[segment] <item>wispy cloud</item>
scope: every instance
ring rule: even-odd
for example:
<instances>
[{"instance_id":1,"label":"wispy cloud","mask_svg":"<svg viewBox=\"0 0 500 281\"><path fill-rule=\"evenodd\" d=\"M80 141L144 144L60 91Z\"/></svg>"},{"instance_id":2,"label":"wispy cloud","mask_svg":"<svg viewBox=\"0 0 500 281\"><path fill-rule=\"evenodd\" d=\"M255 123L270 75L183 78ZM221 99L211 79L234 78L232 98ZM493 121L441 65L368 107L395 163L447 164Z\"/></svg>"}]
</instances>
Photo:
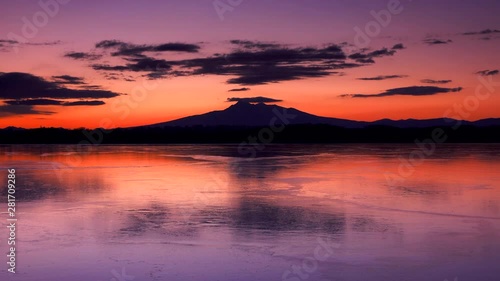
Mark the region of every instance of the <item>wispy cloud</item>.
<instances>
[{"instance_id":1,"label":"wispy cloud","mask_svg":"<svg viewBox=\"0 0 500 281\"><path fill-rule=\"evenodd\" d=\"M399 50L406 49L406 47L401 43L397 43L399 44L395 44L392 48L394 50Z\"/></svg>"},{"instance_id":2,"label":"wispy cloud","mask_svg":"<svg viewBox=\"0 0 500 281\"><path fill-rule=\"evenodd\" d=\"M271 103L282 102L282 100L265 97L260 96L258 97L247 97L249 98L232 97L227 99L227 102L239 102L258 103Z\"/></svg>"},{"instance_id":3,"label":"wispy cloud","mask_svg":"<svg viewBox=\"0 0 500 281\"><path fill-rule=\"evenodd\" d=\"M377 81L391 79L404 78L409 76L405 75L381 75L379 76L371 77L367 77L357 78L357 80L372 81Z\"/></svg>"},{"instance_id":4,"label":"wispy cloud","mask_svg":"<svg viewBox=\"0 0 500 281\"><path fill-rule=\"evenodd\" d=\"M454 88L444 88L432 86L408 86L410 87L405 87L389 89L384 92L376 94L349 94L341 95L341 97L354 98L368 98L379 97L396 96L400 95L401 96L426 96L439 94L443 93L458 92L462 90L462 87Z\"/></svg>"},{"instance_id":5,"label":"wispy cloud","mask_svg":"<svg viewBox=\"0 0 500 281\"><path fill-rule=\"evenodd\" d=\"M424 79L420 80L420 82L428 84L445 84L450 83L453 81L451 80L439 80L427 79Z\"/></svg>"},{"instance_id":6,"label":"wispy cloud","mask_svg":"<svg viewBox=\"0 0 500 281\"><path fill-rule=\"evenodd\" d=\"M448 44L454 42L450 39L444 39L430 38L426 38L428 39L424 39L423 42L428 45L437 45Z\"/></svg>"},{"instance_id":7,"label":"wispy cloud","mask_svg":"<svg viewBox=\"0 0 500 281\"><path fill-rule=\"evenodd\" d=\"M87 84L83 81L85 80L81 77L76 77L68 75L62 75L58 76L53 76L51 77L55 80L54 82L59 84L76 85L80 85Z\"/></svg>"},{"instance_id":8,"label":"wispy cloud","mask_svg":"<svg viewBox=\"0 0 500 281\"><path fill-rule=\"evenodd\" d=\"M86 100L74 101L70 102L58 100L48 99L25 99L23 100L11 100L3 101L7 104L12 105L36 106L39 105L50 105L73 106L92 106L103 105L106 103L105 102L98 100Z\"/></svg>"},{"instance_id":9,"label":"wispy cloud","mask_svg":"<svg viewBox=\"0 0 500 281\"><path fill-rule=\"evenodd\" d=\"M490 76L497 75L499 74L499 70L484 70L476 72L476 74L483 76Z\"/></svg>"},{"instance_id":10,"label":"wispy cloud","mask_svg":"<svg viewBox=\"0 0 500 281\"><path fill-rule=\"evenodd\" d=\"M281 44L273 43L269 43L257 41L243 40L231 40L230 43L237 46L248 49L264 49L279 48L284 46Z\"/></svg>"},{"instance_id":11,"label":"wispy cloud","mask_svg":"<svg viewBox=\"0 0 500 281\"><path fill-rule=\"evenodd\" d=\"M494 29L483 29L485 30L471 32L467 32L461 33L464 35L483 35L496 34L500 34L500 30Z\"/></svg>"},{"instance_id":12,"label":"wispy cloud","mask_svg":"<svg viewBox=\"0 0 500 281\"><path fill-rule=\"evenodd\" d=\"M78 60L96 60L101 58L103 56L99 54L98 54L82 52L69 52L65 54L64 57L66 57Z\"/></svg>"},{"instance_id":13,"label":"wispy cloud","mask_svg":"<svg viewBox=\"0 0 500 281\"><path fill-rule=\"evenodd\" d=\"M25 42L23 43L15 40L7 39L0 39L0 51L5 52L14 51L16 47L21 46L48 46L61 45L63 42L59 40L54 41L34 42Z\"/></svg>"},{"instance_id":14,"label":"wispy cloud","mask_svg":"<svg viewBox=\"0 0 500 281\"><path fill-rule=\"evenodd\" d=\"M61 105L62 101L51 99L25 99L21 100L7 100L3 102L10 105L25 105L29 106L42 105Z\"/></svg>"},{"instance_id":15,"label":"wispy cloud","mask_svg":"<svg viewBox=\"0 0 500 281\"><path fill-rule=\"evenodd\" d=\"M18 42L18 41L13 40L1 39L0 38L0 43L15 44L19 43Z\"/></svg>"},{"instance_id":16,"label":"wispy cloud","mask_svg":"<svg viewBox=\"0 0 500 281\"><path fill-rule=\"evenodd\" d=\"M395 54L396 53L396 49L392 48L392 49L383 48L378 50L373 51L369 51L357 52L350 55L349 54L349 58L354 60L359 63L368 64L375 63L374 59L386 56L391 56Z\"/></svg>"},{"instance_id":17,"label":"wispy cloud","mask_svg":"<svg viewBox=\"0 0 500 281\"><path fill-rule=\"evenodd\" d=\"M0 51L3 52L7 52L13 50L13 47L19 44L19 42L14 40L2 39L0 39Z\"/></svg>"},{"instance_id":18,"label":"wispy cloud","mask_svg":"<svg viewBox=\"0 0 500 281\"><path fill-rule=\"evenodd\" d=\"M480 40L484 40L486 41L494 39L500 39L500 30L496 29L483 29L485 30L468 32L461 33L461 35L470 36L468 37L476 38Z\"/></svg>"},{"instance_id":19,"label":"wispy cloud","mask_svg":"<svg viewBox=\"0 0 500 281\"><path fill-rule=\"evenodd\" d=\"M65 102L60 105L65 106L95 106L104 105L105 103L105 102L100 100L96 100L88 101L85 100L83 101Z\"/></svg>"},{"instance_id":20,"label":"wispy cloud","mask_svg":"<svg viewBox=\"0 0 500 281\"><path fill-rule=\"evenodd\" d=\"M228 92L235 92L248 91L251 89L249 88L246 87L242 88L237 88L228 90Z\"/></svg>"}]
</instances>

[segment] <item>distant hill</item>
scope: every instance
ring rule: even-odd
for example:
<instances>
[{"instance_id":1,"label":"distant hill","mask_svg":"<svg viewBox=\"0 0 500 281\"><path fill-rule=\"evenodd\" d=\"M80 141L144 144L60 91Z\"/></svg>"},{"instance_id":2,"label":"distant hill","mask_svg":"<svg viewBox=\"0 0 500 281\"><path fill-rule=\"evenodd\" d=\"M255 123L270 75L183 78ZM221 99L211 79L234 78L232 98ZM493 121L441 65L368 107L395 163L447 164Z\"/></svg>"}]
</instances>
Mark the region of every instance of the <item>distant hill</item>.
<instances>
[{"instance_id":1,"label":"distant hill","mask_svg":"<svg viewBox=\"0 0 500 281\"><path fill-rule=\"evenodd\" d=\"M358 121L343 119L318 116L301 111L294 108L286 108L276 105L270 105L262 103L251 103L240 101L225 109L182 118L176 120L145 126L151 128L174 127L204 126L211 127L220 126L257 127L268 126L273 119L276 125L283 124L283 120L279 119L279 115L287 114L291 117L286 119L288 125L301 125L306 124L317 125L321 124L346 128L364 128L368 126L387 126L401 128L410 128L443 127L452 126L458 121L453 119L445 118L441 118L421 120L415 119L398 120L384 119L372 122ZM468 121L462 121L462 125L469 125L482 127L487 126L500 126L500 118L492 118L472 122Z\"/></svg>"}]
</instances>

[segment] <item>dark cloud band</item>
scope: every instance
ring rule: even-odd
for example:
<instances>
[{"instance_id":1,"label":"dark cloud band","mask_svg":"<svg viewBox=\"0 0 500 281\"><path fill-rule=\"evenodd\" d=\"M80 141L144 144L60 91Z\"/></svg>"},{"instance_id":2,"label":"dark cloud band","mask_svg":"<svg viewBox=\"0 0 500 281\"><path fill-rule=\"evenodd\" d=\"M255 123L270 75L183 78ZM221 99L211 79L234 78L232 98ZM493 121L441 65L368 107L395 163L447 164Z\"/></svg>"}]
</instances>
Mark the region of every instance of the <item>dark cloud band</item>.
<instances>
[{"instance_id":1,"label":"dark cloud band","mask_svg":"<svg viewBox=\"0 0 500 281\"><path fill-rule=\"evenodd\" d=\"M391 79L395 79L409 77L406 75L379 75L381 76L369 77L357 78L357 80L372 81L377 81Z\"/></svg>"},{"instance_id":2,"label":"dark cloud band","mask_svg":"<svg viewBox=\"0 0 500 281\"><path fill-rule=\"evenodd\" d=\"M258 103L273 103L282 102L282 100L275 99L266 97L258 96L260 97L251 97L247 98L233 97L227 99L227 102L239 102Z\"/></svg>"},{"instance_id":3,"label":"dark cloud band","mask_svg":"<svg viewBox=\"0 0 500 281\"><path fill-rule=\"evenodd\" d=\"M103 50L109 56L119 56L125 63L112 65L108 63L94 63L90 65L94 70L111 73L130 72L144 72L144 76L153 79L182 76L211 75L234 76L228 79L226 83L245 86L252 85L258 85L310 78L324 77L334 75L344 75L340 70L364 66L375 63L375 59L394 55L397 50L404 49L403 44L396 44L391 49L385 48L374 50L362 49L350 54L343 50L344 45L330 44L319 47L292 47L282 44L243 40L230 40L231 46L235 47L226 54L218 54L178 60L169 60L158 57L160 52L174 52L197 53L201 47L195 44L175 43L168 43L156 45L144 45L127 43L116 40L104 40L95 44L96 49ZM76 59L82 59L88 57L89 53L76 53L70 55Z\"/></svg>"},{"instance_id":4,"label":"dark cloud band","mask_svg":"<svg viewBox=\"0 0 500 281\"><path fill-rule=\"evenodd\" d=\"M432 86L408 86L410 87L395 88L387 90L385 92L377 94L351 94L341 95L341 97L356 98L372 98L377 97L398 96L426 96L439 94L443 93L458 92L463 89L461 87L453 88L444 88Z\"/></svg>"}]
</instances>

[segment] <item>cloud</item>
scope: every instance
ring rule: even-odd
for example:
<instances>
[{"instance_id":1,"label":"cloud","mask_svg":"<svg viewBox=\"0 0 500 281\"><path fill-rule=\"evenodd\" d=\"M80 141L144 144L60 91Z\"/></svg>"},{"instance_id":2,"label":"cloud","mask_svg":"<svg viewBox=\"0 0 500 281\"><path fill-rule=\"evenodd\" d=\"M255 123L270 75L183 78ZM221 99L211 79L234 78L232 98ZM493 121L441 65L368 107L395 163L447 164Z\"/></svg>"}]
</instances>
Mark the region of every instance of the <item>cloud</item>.
<instances>
[{"instance_id":1,"label":"cloud","mask_svg":"<svg viewBox=\"0 0 500 281\"><path fill-rule=\"evenodd\" d=\"M228 54L198 59L187 60L180 62L183 68L193 69L193 75L212 74L217 75L238 76L227 80L227 84L252 85L258 85L310 78L323 77L342 74L339 70L363 66L366 63L372 63L375 61L364 62L360 62L359 58L367 58L380 57L394 54L395 51L391 51L383 49L367 53L358 52L354 57L348 58L340 46L333 44L320 48L304 47L291 48L287 47L252 50L236 50ZM351 59L356 60L356 62L349 61Z\"/></svg>"},{"instance_id":2,"label":"cloud","mask_svg":"<svg viewBox=\"0 0 500 281\"><path fill-rule=\"evenodd\" d=\"M168 64L170 63L165 60L161 59L155 59L147 57L141 57L137 58L130 58L126 60L131 62L125 65L120 65L114 66L103 64L93 64L92 67L94 70L111 71L118 71L149 72L147 75L148 77L153 79L157 78L161 78L167 75L168 71L172 69L172 65Z\"/></svg>"},{"instance_id":3,"label":"cloud","mask_svg":"<svg viewBox=\"0 0 500 281\"><path fill-rule=\"evenodd\" d=\"M143 44L141 45L129 43L117 40L104 40L94 44L97 49L113 50L111 54L113 56L141 57L143 57L145 52L175 52L196 53L200 50L200 45L181 43L174 43L152 44Z\"/></svg>"},{"instance_id":4,"label":"cloud","mask_svg":"<svg viewBox=\"0 0 500 281\"><path fill-rule=\"evenodd\" d=\"M80 99L84 98L89 99L96 99L111 98L119 96L120 94L104 90L78 89L70 89L63 86L56 82L51 82L37 76L27 73L10 72L12 73L4 73L0 75L0 100L15 99L32 99L41 98L64 99Z\"/></svg>"},{"instance_id":5,"label":"cloud","mask_svg":"<svg viewBox=\"0 0 500 281\"><path fill-rule=\"evenodd\" d=\"M98 85L82 85L78 87L82 89L95 90L102 89L102 87Z\"/></svg>"},{"instance_id":6,"label":"cloud","mask_svg":"<svg viewBox=\"0 0 500 281\"><path fill-rule=\"evenodd\" d=\"M283 46L284 45L273 43L267 43L258 41L240 40L231 40L230 43L237 46L248 49L262 49L279 48Z\"/></svg>"},{"instance_id":7,"label":"cloud","mask_svg":"<svg viewBox=\"0 0 500 281\"><path fill-rule=\"evenodd\" d=\"M55 83L62 84L81 85L86 84L84 81L84 79L80 77L76 77L68 75L61 75L59 76L52 76L53 79L55 79Z\"/></svg>"},{"instance_id":8,"label":"cloud","mask_svg":"<svg viewBox=\"0 0 500 281\"><path fill-rule=\"evenodd\" d=\"M454 42L450 39L445 40L433 38L429 38L422 41L425 42L423 43L430 45L435 45L448 44Z\"/></svg>"},{"instance_id":9,"label":"cloud","mask_svg":"<svg viewBox=\"0 0 500 281\"><path fill-rule=\"evenodd\" d=\"M19 42L14 40L2 39L0 39L0 51L5 52L7 52L13 50L14 45L20 44L19 43Z\"/></svg>"},{"instance_id":10,"label":"cloud","mask_svg":"<svg viewBox=\"0 0 500 281\"><path fill-rule=\"evenodd\" d=\"M387 90L385 92L377 94L350 94L342 95L339 97L360 98L383 97L400 95L407 96L423 96L434 95L442 93L458 92L462 90L462 87L454 88L444 88L432 86L408 86L410 87L395 88Z\"/></svg>"},{"instance_id":11,"label":"cloud","mask_svg":"<svg viewBox=\"0 0 500 281\"><path fill-rule=\"evenodd\" d=\"M98 48L115 48L125 46L128 44L118 40L104 40L95 44L95 47Z\"/></svg>"},{"instance_id":12,"label":"cloud","mask_svg":"<svg viewBox=\"0 0 500 281\"><path fill-rule=\"evenodd\" d=\"M484 70L476 72L476 74L483 76L490 76L497 75L499 74L499 70Z\"/></svg>"},{"instance_id":13,"label":"cloud","mask_svg":"<svg viewBox=\"0 0 500 281\"><path fill-rule=\"evenodd\" d=\"M357 80L371 81L375 81L391 79L404 78L409 76L406 75L380 75L382 76L370 77L357 78Z\"/></svg>"},{"instance_id":14,"label":"cloud","mask_svg":"<svg viewBox=\"0 0 500 281\"><path fill-rule=\"evenodd\" d=\"M125 73L119 72L107 72L103 73L104 78L108 80L121 80L130 82L131 81L135 81L132 76L124 74Z\"/></svg>"},{"instance_id":15,"label":"cloud","mask_svg":"<svg viewBox=\"0 0 500 281\"><path fill-rule=\"evenodd\" d=\"M55 41L35 42L22 41L22 42L16 40L4 39L0 39L0 51L2 51L6 52L16 50L17 47L22 46L48 46L59 45L63 42L59 40Z\"/></svg>"},{"instance_id":16,"label":"cloud","mask_svg":"<svg viewBox=\"0 0 500 281\"><path fill-rule=\"evenodd\" d=\"M12 40L0 39L0 43L15 44L19 43L17 42L19 41Z\"/></svg>"},{"instance_id":17,"label":"cloud","mask_svg":"<svg viewBox=\"0 0 500 281\"><path fill-rule=\"evenodd\" d=\"M27 105L31 106L40 105L61 105L62 101L50 99L24 99L22 100L9 100L3 101L7 104L12 105Z\"/></svg>"},{"instance_id":18,"label":"cloud","mask_svg":"<svg viewBox=\"0 0 500 281\"><path fill-rule=\"evenodd\" d=\"M65 54L64 57L66 57L78 60L97 60L101 58L102 56L102 55L90 53L80 52L69 52Z\"/></svg>"},{"instance_id":19,"label":"cloud","mask_svg":"<svg viewBox=\"0 0 500 281\"><path fill-rule=\"evenodd\" d=\"M467 32L461 34L463 35L486 35L500 33L500 30L494 29L487 29L483 30L474 32Z\"/></svg>"},{"instance_id":20,"label":"cloud","mask_svg":"<svg viewBox=\"0 0 500 281\"><path fill-rule=\"evenodd\" d=\"M69 102L65 101L50 99L25 99L23 100L8 100L4 101L5 103L9 105L26 106L37 106L48 105L71 106L92 106L103 105L106 103L104 102L99 100L95 100L87 101L86 100L74 101Z\"/></svg>"},{"instance_id":21,"label":"cloud","mask_svg":"<svg viewBox=\"0 0 500 281\"><path fill-rule=\"evenodd\" d=\"M227 102L239 102L258 103L271 103L282 102L282 100L275 99L266 97L258 96L260 97L251 97L247 98L233 97L227 99Z\"/></svg>"},{"instance_id":22,"label":"cloud","mask_svg":"<svg viewBox=\"0 0 500 281\"><path fill-rule=\"evenodd\" d=\"M92 67L95 70L114 71L124 71L129 70L131 71L128 66L120 65L116 66L112 66L108 64L93 64Z\"/></svg>"},{"instance_id":23,"label":"cloud","mask_svg":"<svg viewBox=\"0 0 500 281\"><path fill-rule=\"evenodd\" d=\"M399 44L395 44L392 48L392 50L401 50L407 48L401 43L397 43Z\"/></svg>"},{"instance_id":24,"label":"cloud","mask_svg":"<svg viewBox=\"0 0 500 281\"><path fill-rule=\"evenodd\" d=\"M92 69L101 72L110 79L123 79L116 73L125 73L144 72L143 76L153 79L159 79L183 76L214 75L227 76L227 83L245 86L250 85L259 85L294 80L323 77L334 75L344 75L341 70L364 66L375 63L375 59L396 54L396 50L384 48L377 50L362 49L348 56L344 50L345 45L329 44L318 47L292 47L282 44L243 40L233 40L229 42L234 48L223 54L217 53L209 56L199 54L200 46L194 44L176 43L169 43L153 45L127 43L116 40L106 40L96 43L95 48L105 51L104 59L119 56L123 63L110 64L108 59L91 64ZM163 51L193 53L194 57L185 59L167 60L161 57ZM88 57L87 53L72 54L76 59ZM396 46L397 50L402 46Z\"/></svg>"},{"instance_id":25,"label":"cloud","mask_svg":"<svg viewBox=\"0 0 500 281\"><path fill-rule=\"evenodd\" d=\"M34 106L24 105L12 105L6 104L8 105L0 105L0 117L4 117L20 115L28 115L32 114L43 115L49 115L54 113L55 112L36 110L32 107Z\"/></svg>"},{"instance_id":26,"label":"cloud","mask_svg":"<svg viewBox=\"0 0 500 281\"><path fill-rule=\"evenodd\" d=\"M234 73L240 74L240 76L236 78L232 78L227 81L228 84L249 85L260 85L285 81L297 80L302 79L316 77L325 77L334 74L341 74L338 72L331 72L328 67L304 66L286 66L270 65L268 66L264 65L262 66L243 66L239 67L237 66L230 68L230 72L226 74Z\"/></svg>"},{"instance_id":27,"label":"cloud","mask_svg":"<svg viewBox=\"0 0 500 281\"><path fill-rule=\"evenodd\" d=\"M140 58L128 59L131 63L123 65L93 65L94 70L123 71L147 71L150 78L161 78L167 76L206 75L210 74L215 75L239 76L228 80L228 84L253 85L263 84L312 77L321 77L333 74L332 68L345 68L341 63L333 62L326 64L319 64L319 62L330 60L342 60L346 58L341 50L329 46L323 49L290 49L286 48L258 50L237 50L225 55L177 61L156 60L151 58ZM171 71L175 67L182 71ZM354 67L350 65L345 67Z\"/></svg>"},{"instance_id":28,"label":"cloud","mask_svg":"<svg viewBox=\"0 0 500 281\"><path fill-rule=\"evenodd\" d=\"M101 99L106 99L119 96L120 94L109 91L103 90L98 86L88 85L84 82L83 78L67 75L52 76L53 81L49 81L37 76L27 73L13 73L0 73L0 99L4 104L0 106L0 116L35 114L48 115L56 112L42 111L34 107L43 106L96 106L106 104ZM78 85L83 88L74 89L66 88L67 84L72 85Z\"/></svg>"},{"instance_id":29,"label":"cloud","mask_svg":"<svg viewBox=\"0 0 500 281\"><path fill-rule=\"evenodd\" d=\"M386 56L391 56L395 54L397 50L393 49L382 48L382 49L377 50L369 52L357 52L350 55L349 54L349 58L354 60L359 63L368 64L375 63L374 58L378 58Z\"/></svg>"},{"instance_id":30,"label":"cloud","mask_svg":"<svg viewBox=\"0 0 500 281\"><path fill-rule=\"evenodd\" d=\"M251 89L249 88L246 87L242 88L237 88L228 90L228 92L235 92L248 91Z\"/></svg>"},{"instance_id":31,"label":"cloud","mask_svg":"<svg viewBox=\"0 0 500 281\"><path fill-rule=\"evenodd\" d=\"M394 55L395 51L393 50L389 50L386 48L381 48L383 49L373 51L368 53L367 55L372 58L377 57L390 56Z\"/></svg>"},{"instance_id":32,"label":"cloud","mask_svg":"<svg viewBox=\"0 0 500 281\"><path fill-rule=\"evenodd\" d=\"M60 105L67 106L96 106L103 105L106 103L103 101L97 100L94 100L90 101L83 101L65 102Z\"/></svg>"},{"instance_id":33,"label":"cloud","mask_svg":"<svg viewBox=\"0 0 500 281\"><path fill-rule=\"evenodd\" d=\"M446 84L452 82L452 80L439 80L427 79L423 79L419 82L429 84Z\"/></svg>"},{"instance_id":34,"label":"cloud","mask_svg":"<svg viewBox=\"0 0 500 281\"><path fill-rule=\"evenodd\" d=\"M479 35L484 36L478 39L482 40L486 40L496 39L500 38L500 30L496 29L483 29L485 30L470 32L466 32L462 33L462 35L471 36Z\"/></svg>"},{"instance_id":35,"label":"cloud","mask_svg":"<svg viewBox=\"0 0 500 281\"><path fill-rule=\"evenodd\" d=\"M136 58L128 59L131 63L124 65L126 66L110 67L115 70L120 70L126 69L132 71L155 71L155 72L168 70L173 67L165 60L161 59L155 59L147 57L142 58ZM95 69L99 67L95 67Z\"/></svg>"}]
</instances>

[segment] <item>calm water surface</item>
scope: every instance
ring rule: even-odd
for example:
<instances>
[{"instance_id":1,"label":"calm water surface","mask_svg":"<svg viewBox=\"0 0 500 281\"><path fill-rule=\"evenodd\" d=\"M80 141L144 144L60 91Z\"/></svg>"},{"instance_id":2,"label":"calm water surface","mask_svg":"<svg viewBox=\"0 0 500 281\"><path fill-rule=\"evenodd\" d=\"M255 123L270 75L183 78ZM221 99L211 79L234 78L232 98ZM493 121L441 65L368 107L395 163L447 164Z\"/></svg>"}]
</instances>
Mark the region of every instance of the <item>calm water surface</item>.
<instances>
[{"instance_id":1,"label":"calm water surface","mask_svg":"<svg viewBox=\"0 0 500 281\"><path fill-rule=\"evenodd\" d=\"M237 146L226 145L138 146L101 146L76 152L76 146L49 146L0 146L0 177L6 183L7 168L15 168L17 177L18 255L16 275L8 274L5 255L0 270L1 280L118 280L417 280L421 281L468 280L500 280L500 145L443 145L423 160L411 165L405 160L416 145L268 145L254 158L246 158L237 154ZM2 212L2 226L6 221L6 184L2 184ZM2 253L7 252L7 231L4 227L0 234Z\"/></svg>"}]
</instances>

